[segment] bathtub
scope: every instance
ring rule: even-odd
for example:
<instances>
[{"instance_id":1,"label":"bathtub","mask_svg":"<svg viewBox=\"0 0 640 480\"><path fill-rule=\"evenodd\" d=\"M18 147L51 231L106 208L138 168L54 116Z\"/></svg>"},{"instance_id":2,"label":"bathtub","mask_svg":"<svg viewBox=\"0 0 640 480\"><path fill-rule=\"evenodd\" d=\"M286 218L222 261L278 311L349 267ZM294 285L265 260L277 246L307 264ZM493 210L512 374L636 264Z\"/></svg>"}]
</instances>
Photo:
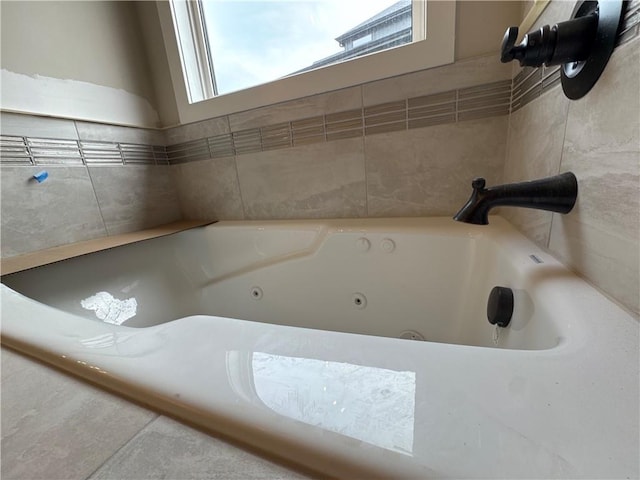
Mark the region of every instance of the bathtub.
<instances>
[{"instance_id":1,"label":"bathtub","mask_svg":"<svg viewBox=\"0 0 640 480\"><path fill-rule=\"evenodd\" d=\"M2 343L188 421L324 475L342 478L569 478L637 478L639 442L639 333L637 320L518 233L504 219L492 217L489 226L466 225L444 218L242 222L223 222L74 258L2 277ZM514 313L507 328L496 327L487 321L487 298L495 285L513 289Z\"/></svg>"}]
</instances>

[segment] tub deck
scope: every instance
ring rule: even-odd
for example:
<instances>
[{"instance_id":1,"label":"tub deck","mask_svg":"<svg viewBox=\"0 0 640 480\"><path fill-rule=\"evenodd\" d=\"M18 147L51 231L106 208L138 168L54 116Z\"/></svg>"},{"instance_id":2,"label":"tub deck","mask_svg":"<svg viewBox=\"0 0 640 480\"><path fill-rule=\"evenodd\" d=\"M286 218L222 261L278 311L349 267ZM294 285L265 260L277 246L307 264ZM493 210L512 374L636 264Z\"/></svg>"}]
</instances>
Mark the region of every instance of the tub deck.
<instances>
[{"instance_id":1,"label":"tub deck","mask_svg":"<svg viewBox=\"0 0 640 480\"><path fill-rule=\"evenodd\" d=\"M51 248L31 253L0 259L0 271L2 275L6 275L88 254L145 240L156 238L212 223L208 221L186 220L163 225L155 228L141 231L115 235Z\"/></svg>"}]
</instances>

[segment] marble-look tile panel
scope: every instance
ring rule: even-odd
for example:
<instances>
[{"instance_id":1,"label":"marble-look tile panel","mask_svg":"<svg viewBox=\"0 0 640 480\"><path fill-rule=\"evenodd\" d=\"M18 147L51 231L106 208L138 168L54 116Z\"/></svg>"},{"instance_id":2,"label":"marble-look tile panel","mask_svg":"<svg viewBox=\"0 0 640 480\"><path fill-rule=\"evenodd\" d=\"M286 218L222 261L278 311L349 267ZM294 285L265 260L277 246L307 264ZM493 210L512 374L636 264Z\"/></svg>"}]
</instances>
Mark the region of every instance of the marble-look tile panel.
<instances>
[{"instance_id":1,"label":"marble-look tile panel","mask_svg":"<svg viewBox=\"0 0 640 480\"><path fill-rule=\"evenodd\" d=\"M604 292L636 315L640 315L640 280L639 276L640 266L639 245L637 239L619 237L605 231L606 226L601 227L587 224L582 219L584 215L580 197L573 212L565 216L555 214L551 233L549 249L558 259L583 276ZM578 179L580 188L593 188L593 184L588 186L583 177ZM607 181L606 177L595 180Z\"/></svg>"},{"instance_id":2,"label":"marble-look tile panel","mask_svg":"<svg viewBox=\"0 0 640 480\"><path fill-rule=\"evenodd\" d=\"M224 220L242 220L244 215L235 161L235 157L222 157L213 159L191 162L171 167L177 190L182 214L185 219Z\"/></svg>"},{"instance_id":3,"label":"marble-look tile panel","mask_svg":"<svg viewBox=\"0 0 640 480\"><path fill-rule=\"evenodd\" d=\"M24 114L5 112L0 112L0 131L2 135L9 135L47 138L68 139L77 140L78 136L75 125L73 120L37 116Z\"/></svg>"},{"instance_id":4,"label":"marble-look tile panel","mask_svg":"<svg viewBox=\"0 0 640 480\"><path fill-rule=\"evenodd\" d=\"M566 119L570 101L564 95L561 88L557 87L544 94L536 100L513 113L510 118L504 177L505 183L528 181L559 174L563 147ZM540 246L544 247L548 245L552 216L551 212L518 208L505 208L499 209L502 215Z\"/></svg>"},{"instance_id":5,"label":"marble-look tile panel","mask_svg":"<svg viewBox=\"0 0 640 480\"><path fill-rule=\"evenodd\" d=\"M362 85L364 107L415 97L426 95L510 79L512 67L508 64L501 64L494 54L456 62L451 64L373 82Z\"/></svg>"},{"instance_id":6,"label":"marble-look tile panel","mask_svg":"<svg viewBox=\"0 0 640 480\"><path fill-rule=\"evenodd\" d=\"M159 417L141 431L123 448L92 475L90 480L125 479L168 479L253 480L266 480L305 479L309 477L281 466L165 417Z\"/></svg>"},{"instance_id":7,"label":"marble-look tile panel","mask_svg":"<svg viewBox=\"0 0 640 480\"><path fill-rule=\"evenodd\" d=\"M356 138L273 151L262 152L238 156L236 160L238 168L240 187L245 210L245 219L323 218L361 217L366 215L365 180L363 142L362 138Z\"/></svg>"},{"instance_id":8,"label":"marble-look tile panel","mask_svg":"<svg viewBox=\"0 0 640 480\"><path fill-rule=\"evenodd\" d=\"M166 145L173 145L214 136L230 133L229 126L229 122L227 116L217 117L206 120L170 128L164 131L166 143Z\"/></svg>"},{"instance_id":9,"label":"marble-look tile panel","mask_svg":"<svg viewBox=\"0 0 640 480\"><path fill-rule=\"evenodd\" d=\"M21 480L52 479L83 479L89 476L146 425L156 417L155 413L139 407L7 349L2 349L3 369L8 367L5 363L9 358L11 370L19 369L20 375L2 375L1 418L2 428L1 475L3 479Z\"/></svg>"},{"instance_id":10,"label":"marble-look tile panel","mask_svg":"<svg viewBox=\"0 0 640 480\"><path fill-rule=\"evenodd\" d=\"M26 372L28 372L31 362L27 361L23 356L14 352L14 351L7 348L0 348L0 385L4 385L4 382L16 375L22 375Z\"/></svg>"},{"instance_id":11,"label":"marble-look tile panel","mask_svg":"<svg viewBox=\"0 0 640 480\"><path fill-rule=\"evenodd\" d=\"M367 173L368 213L370 217L401 216L453 216L467 201L472 191L471 184L474 177L485 177L488 185L501 182L505 151L504 132L507 126L507 117L503 116L446 125L439 125L425 128L366 137L365 148Z\"/></svg>"},{"instance_id":12,"label":"marble-look tile panel","mask_svg":"<svg viewBox=\"0 0 640 480\"><path fill-rule=\"evenodd\" d=\"M570 103L561 169L574 171L579 181L579 194L576 208L568 215L554 217L549 248L565 262L589 279L614 298L635 312L640 314L640 77L640 38L617 48L597 85L583 99Z\"/></svg>"},{"instance_id":13,"label":"marble-look tile panel","mask_svg":"<svg viewBox=\"0 0 640 480\"><path fill-rule=\"evenodd\" d=\"M133 165L129 166L91 166L89 170L102 216L109 235L125 233L152 227L176 221L181 219L178 197L169 167L163 166Z\"/></svg>"},{"instance_id":14,"label":"marble-look tile panel","mask_svg":"<svg viewBox=\"0 0 640 480\"><path fill-rule=\"evenodd\" d=\"M128 127L81 121L75 121L79 139L85 141L110 142L126 143L150 145L165 145L165 137L164 132L156 129L149 129Z\"/></svg>"},{"instance_id":15,"label":"marble-look tile panel","mask_svg":"<svg viewBox=\"0 0 640 480\"><path fill-rule=\"evenodd\" d=\"M102 237L107 234L100 212L88 172L86 166L70 167L62 166L18 167L4 166L0 168L1 191L1 242L2 258L70 243ZM32 179L32 175L44 169L49 173L49 178L41 184Z\"/></svg>"},{"instance_id":16,"label":"marble-look tile panel","mask_svg":"<svg viewBox=\"0 0 640 480\"><path fill-rule=\"evenodd\" d=\"M327 114L362 108L361 86L356 86L290 101L233 114L229 116L231 131L237 131L270 125Z\"/></svg>"}]
</instances>

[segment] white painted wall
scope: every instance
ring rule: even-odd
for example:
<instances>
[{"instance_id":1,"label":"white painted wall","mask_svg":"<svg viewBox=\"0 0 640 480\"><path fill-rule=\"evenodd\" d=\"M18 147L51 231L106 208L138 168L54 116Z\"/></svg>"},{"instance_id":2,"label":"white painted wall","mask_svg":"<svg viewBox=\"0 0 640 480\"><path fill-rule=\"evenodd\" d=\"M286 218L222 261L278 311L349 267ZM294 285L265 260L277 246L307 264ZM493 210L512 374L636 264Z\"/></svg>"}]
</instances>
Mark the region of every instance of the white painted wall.
<instances>
[{"instance_id":1,"label":"white painted wall","mask_svg":"<svg viewBox=\"0 0 640 480\"><path fill-rule=\"evenodd\" d=\"M0 3L2 87L0 107L4 110L130 125L152 127L160 125L148 63L134 2L92 1L36 1L6 2Z\"/></svg>"},{"instance_id":2,"label":"white painted wall","mask_svg":"<svg viewBox=\"0 0 640 480\"><path fill-rule=\"evenodd\" d=\"M171 78L170 69L164 44L160 22L155 2L151 1L135 1L146 53L155 94L155 102L163 127L179 126L179 119L173 84Z\"/></svg>"}]
</instances>

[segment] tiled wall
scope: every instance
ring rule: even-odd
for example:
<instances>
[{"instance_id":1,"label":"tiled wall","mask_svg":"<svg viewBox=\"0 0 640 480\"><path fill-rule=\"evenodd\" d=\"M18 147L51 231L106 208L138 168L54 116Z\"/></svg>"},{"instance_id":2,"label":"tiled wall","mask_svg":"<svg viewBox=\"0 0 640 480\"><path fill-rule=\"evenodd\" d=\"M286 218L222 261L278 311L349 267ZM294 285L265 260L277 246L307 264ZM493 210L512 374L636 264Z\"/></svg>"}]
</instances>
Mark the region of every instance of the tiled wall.
<instances>
[{"instance_id":1,"label":"tiled wall","mask_svg":"<svg viewBox=\"0 0 640 480\"><path fill-rule=\"evenodd\" d=\"M597 85L582 99L575 101L566 100L559 86L546 87L542 68L516 75L516 81L530 82L520 106L511 114L504 177L505 181L518 181L570 171L576 174L579 184L579 196L574 210L566 216L533 210L517 209L503 209L503 215L541 245L548 248L564 262L619 302L636 313L640 312L640 43L639 35L640 3L636 0L628 4L626 26L619 38L619 44ZM574 3L553 1L537 24L554 23L569 16Z\"/></svg>"},{"instance_id":2,"label":"tiled wall","mask_svg":"<svg viewBox=\"0 0 640 480\"><path fill-rule=\"evenodd\" d=\"M504 135L510 103L510 68L495 61L494 57L481 57L438 68L161 131L120 127L76 121L3 113L0 139L2 178L2 256L6 257L49 247L144 228L183 218L212 219L240 219L436 215L451 215L468 197L470 180L480 173L493 183L501 180L506 140ZM43 168L49 172L49 179L40 185L30 177Z\"/></svg>"},{"instance_id":3,"label":"tiled wall","mask_svg":"<svg viewBox=\"0 0 640 480\"><path fill-rule=\"evenodd\" d=\"M163 132L7 113L3 112L1 118L0 167L1 189L1 248L3 258L69 243L138 230L181 219L176 190L166 158ZM35 181L31 176L45 169L50 177L42 183Z\"/></svg>"},{"instance_id":4,"label":"tiled wall","mask_svg":"<svg viewBox=\"0 0 640 480\"><path fill-rule=\"evenodd\" d=\"M511 89L511 69L490 56L477 58L442 67L384 80L175 128L167 131L168 157L174 167L182 211L186 218L239 219L439 215L452 215L467 200L472 177L482 174L493 184L501 180L505 148L505 136Z\"/></svg>"}]
</instances>

